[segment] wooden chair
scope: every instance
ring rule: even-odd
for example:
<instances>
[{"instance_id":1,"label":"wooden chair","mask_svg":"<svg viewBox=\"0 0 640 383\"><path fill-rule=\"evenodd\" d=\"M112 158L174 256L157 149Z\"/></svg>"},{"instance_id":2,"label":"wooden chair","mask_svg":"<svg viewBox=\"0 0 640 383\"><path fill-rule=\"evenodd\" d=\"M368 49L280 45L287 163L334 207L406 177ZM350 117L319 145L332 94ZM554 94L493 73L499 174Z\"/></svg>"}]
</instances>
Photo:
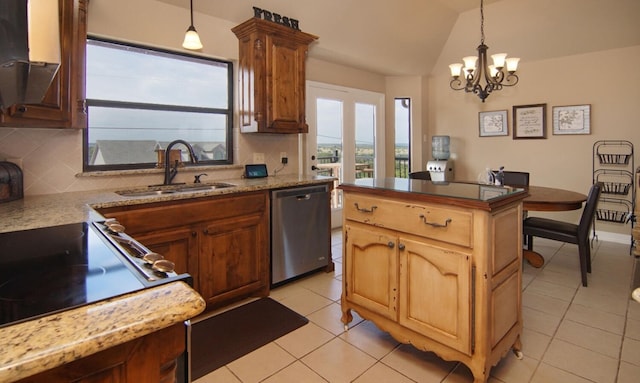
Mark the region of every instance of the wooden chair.
<instances>
[{"instance_id":1,"label":"wooden chair","mask_svg":"<svg viewBox=\"0 0 640 383\"><path fill-rule=\"evenodd\" d=\"M538 217L529 217L524 220L523 228L523 232L528 241L528 249L532 251L533 245L533 237L539 237L578 245L582 284L583 286L587 287L587 273L591 273L591 259L589 239L589 233L596 211L596 205L602 189L602 183L596 183L591 186L579 223L576 224Z\"/></svg>"},{"instance_id":2,"label":"wooden chair","mask_svg":"<svg viewBox=\"0 0 640 383\"><path fill-rule=\"evenodd\" d=\"M413 172L409 173L409 177L410 179L414 179L431 180L430 173L429 171L416 171L418 172Z\"/></svg>"}]
</instances>

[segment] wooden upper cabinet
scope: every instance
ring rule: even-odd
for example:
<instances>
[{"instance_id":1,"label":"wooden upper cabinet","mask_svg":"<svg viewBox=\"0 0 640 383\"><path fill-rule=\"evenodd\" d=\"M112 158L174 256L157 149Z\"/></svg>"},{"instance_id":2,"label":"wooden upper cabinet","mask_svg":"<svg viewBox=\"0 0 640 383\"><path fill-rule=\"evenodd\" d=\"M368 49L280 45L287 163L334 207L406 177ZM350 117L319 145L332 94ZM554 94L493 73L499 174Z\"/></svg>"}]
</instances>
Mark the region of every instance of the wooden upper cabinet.
<instances>
[{"instance_id":1,"label":"wooden upper cabinet","mask_svg":"<svg viewBox=\"0 0 640 383\"><path fill-rule=\"evenodd\" d=\"M308 47L318 37L275 23L257 18L253 18L231 29L239 39L239 65L238 72L240 95L240 127L242 133L308 133L305 109L305 64Z\"/></svg>"},{"instance_id":2,"label":"wooden upper cabinet","mask_svg":"<svg viewBox=\"0 0 640 383\"><path fill-rule=\"evenodd\" d=\"M42 102L38 104L20 104L11 106L5 111L0 113L0 126L9 127L66 128L86 128L86 112L84 104L85 92L85 62L88 0L59 0L61 52L61 64Z\"/></svg>"}]
</instances>

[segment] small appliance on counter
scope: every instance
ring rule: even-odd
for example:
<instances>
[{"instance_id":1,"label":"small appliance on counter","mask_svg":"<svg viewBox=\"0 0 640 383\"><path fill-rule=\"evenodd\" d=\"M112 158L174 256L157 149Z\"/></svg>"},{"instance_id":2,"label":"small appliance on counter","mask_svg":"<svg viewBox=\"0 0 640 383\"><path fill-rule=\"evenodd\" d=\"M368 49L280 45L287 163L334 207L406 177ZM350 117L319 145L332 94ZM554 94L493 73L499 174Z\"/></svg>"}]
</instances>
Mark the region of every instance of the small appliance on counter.
<instances>
[{"instance_id":1,"label":"small appliance on counter","mask_svg":"<svg viewBox=\"0 0 640 383\"><path fill-rule=\"evenodd\" d=\"M454 175L454 169L452 160L431 160L427 162L426 169L430 172L431 181L440 182L449 181L453 181Z\"/></svg>"},{"instance_id":2,"label":"small appliance on counter","mask_svg":"<svg viewBox=\"0 0 640 383\"><path fill-rule=\"evenodd\" d=\"M450 157L450 136L432 136L432 155L434 159L427 162L426 170L430 172L431 180L436 182L453 181L454 173L453 161L449 159Z\"/></svg>"},{"instance_id":3,"label":"small appliance on counter","mask_svg":"<svg viewBox=\"0 0 640 383\"><path fill-rule=\"evenodd\" d=\"M23 198L23 174L20 168L15 164L11 162L1 161L0 164L0 203L7 202Z\"/></svg>"}]
</instances>

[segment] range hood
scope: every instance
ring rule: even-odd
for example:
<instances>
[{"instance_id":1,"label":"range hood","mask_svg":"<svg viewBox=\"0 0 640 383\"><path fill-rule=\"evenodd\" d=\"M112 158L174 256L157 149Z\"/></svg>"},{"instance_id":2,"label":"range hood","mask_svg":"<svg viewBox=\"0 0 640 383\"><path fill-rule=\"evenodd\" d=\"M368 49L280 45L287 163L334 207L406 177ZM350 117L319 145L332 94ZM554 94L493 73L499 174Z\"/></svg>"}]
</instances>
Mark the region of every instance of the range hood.
<instances>
[{"instance_id":1,"label":"range hood","mask_svg":"<svg viewBox=\"0 0 640 383\"><path fill-rule=\"evenodd\" d=\"M6 109L12 105L24 103L40 103L47 91L60 66L60 36L59 13L58 0L0 0L0 108Z\"/></svg>"}]
</instances>

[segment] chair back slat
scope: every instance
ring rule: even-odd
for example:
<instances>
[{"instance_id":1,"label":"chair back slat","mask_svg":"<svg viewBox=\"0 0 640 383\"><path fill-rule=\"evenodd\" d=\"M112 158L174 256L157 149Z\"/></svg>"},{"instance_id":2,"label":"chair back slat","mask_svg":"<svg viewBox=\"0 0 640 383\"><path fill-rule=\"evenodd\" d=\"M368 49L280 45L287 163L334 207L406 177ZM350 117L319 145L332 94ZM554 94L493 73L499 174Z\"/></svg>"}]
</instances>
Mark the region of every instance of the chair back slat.
<instances>
[{"instance_id":1,"label":"chair back slat","mask_svg":"<svg viewBox=\"0 0 640 383\"><path fill-rule=\"evenodd\" d=\"M589 235L589 231L591 227L595 214L598 200L600 196L603 184L601 182L597 182L592 185L589 191L579 224L578 233L579 237L583 238Z\"/></svg>"}]
</instances>

